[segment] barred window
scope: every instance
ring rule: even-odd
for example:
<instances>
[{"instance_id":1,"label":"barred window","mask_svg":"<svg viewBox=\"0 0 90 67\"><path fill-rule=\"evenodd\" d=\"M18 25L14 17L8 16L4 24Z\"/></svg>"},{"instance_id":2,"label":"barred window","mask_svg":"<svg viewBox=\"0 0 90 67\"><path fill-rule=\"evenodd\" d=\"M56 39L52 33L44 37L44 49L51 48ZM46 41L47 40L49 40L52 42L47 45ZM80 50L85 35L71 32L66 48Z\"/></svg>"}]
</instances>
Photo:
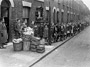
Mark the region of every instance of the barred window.
<instances>
[{"instance_id":1,"label":"barred window","mask_svg":"<svg viewBox=\"0 0 90 67\"><path fill-rule=\"evenodd\" d=\"M35 14L36 20L42 20L43 18L43 8L41 7L37 7L36 10Z\"/></svg>"}]
</instances>

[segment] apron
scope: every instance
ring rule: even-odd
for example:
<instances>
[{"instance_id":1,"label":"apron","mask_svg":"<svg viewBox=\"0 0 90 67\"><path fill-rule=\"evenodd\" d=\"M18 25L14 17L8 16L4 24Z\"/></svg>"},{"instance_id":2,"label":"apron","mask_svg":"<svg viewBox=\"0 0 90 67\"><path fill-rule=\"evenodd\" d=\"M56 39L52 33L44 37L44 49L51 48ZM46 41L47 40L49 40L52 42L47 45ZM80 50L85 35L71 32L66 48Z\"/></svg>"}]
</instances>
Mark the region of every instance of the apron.
<instances>
[{"instance_id":1,"label":"apron","mask_svg":"<svg viewBox=\"0 0 90 67\"><path fill-rule=\"evenodd\" d=\"M3 22L3 24L0 24L0 43L4 43L7 42L8 36L6 26Z\"/></svg>"}]
</instances>

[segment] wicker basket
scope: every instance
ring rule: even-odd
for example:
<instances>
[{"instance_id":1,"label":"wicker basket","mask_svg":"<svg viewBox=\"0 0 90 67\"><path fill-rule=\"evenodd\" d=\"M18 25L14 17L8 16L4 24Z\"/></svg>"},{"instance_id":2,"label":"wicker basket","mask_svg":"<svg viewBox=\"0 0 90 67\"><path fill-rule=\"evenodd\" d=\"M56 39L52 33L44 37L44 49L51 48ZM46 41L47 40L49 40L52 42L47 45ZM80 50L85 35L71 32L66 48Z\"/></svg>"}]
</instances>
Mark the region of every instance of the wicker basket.
<instances>
[{"instance_id":1,"label":"wicker basket","mask_svg":"<svg viewBox=\"0 0 90 67\"><path fill-rule=\"evenodd\" d=\"M13 43L14 52L15 51L19 51L23 50L23 46L21 41L20 43Z\"/></svg>"},{"instance_id":2,"label":"wicker basket","mask_svg":"<svg viewBox=\"0 0 90 67\"><path fill-rule=\"evenodd\" d=\"M40 53L44 53L45 51L45 45L41 44L37 46L37 52Z\"/></svg>"},{"instance_id":3,"label":"wicker basket","mask_svg":"<svg viewBox=\"0 0 90 67\"><path fill-rule=\"evenodd\" d=\"M23 41L23 49L24 51L28 51L30 48L30 42L28 41Z\"/></svg>"},{"instance_id":4,"label":"wicker basket","mask_svg":"<svg viewBox=\"0 0 90 67\"><path fill-rule=\"evenodd\" d=\"M30 50L33 52L36 52L37 46L38 45L31 44L30 46Z\"/></svg>"},{"instance_id":5,"label":"wicker basket","mask_svg":"<svg viewBox=\"0 0 90 67\"><path fill-rule=\"evenodd\" d=\"M36 52L39 53L44 53L45 52L45 48L40 48L39 50L38 48Z\"/></svg>"}]
</instances>

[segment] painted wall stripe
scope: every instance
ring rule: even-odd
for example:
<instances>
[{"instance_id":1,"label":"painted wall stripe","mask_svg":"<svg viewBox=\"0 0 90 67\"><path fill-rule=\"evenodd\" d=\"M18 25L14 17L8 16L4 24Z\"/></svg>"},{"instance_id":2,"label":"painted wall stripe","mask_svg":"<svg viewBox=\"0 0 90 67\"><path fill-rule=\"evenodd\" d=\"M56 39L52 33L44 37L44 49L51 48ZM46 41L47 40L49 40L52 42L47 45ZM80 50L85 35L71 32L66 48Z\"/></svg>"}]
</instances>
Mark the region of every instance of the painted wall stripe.
<instances>
[{"instance_id":1,"label":"painted wall stripe","mask_svg":"<svg viewBox=\"0 0 90 67\"><path fill-rule=\"evenodd\" d=\"M23 6L31 7L32 5L32 3L24 1L22 1Z\"/></svg>"}]
</instances>

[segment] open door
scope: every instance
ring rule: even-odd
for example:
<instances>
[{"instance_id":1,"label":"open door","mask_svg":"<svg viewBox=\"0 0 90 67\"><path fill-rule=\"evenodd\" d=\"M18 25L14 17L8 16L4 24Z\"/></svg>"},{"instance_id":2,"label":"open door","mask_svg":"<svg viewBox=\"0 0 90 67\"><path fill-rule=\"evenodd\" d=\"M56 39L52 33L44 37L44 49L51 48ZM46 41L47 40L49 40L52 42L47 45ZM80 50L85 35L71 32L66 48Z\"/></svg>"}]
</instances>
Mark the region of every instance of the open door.
<instances>
[{"instance_id":1,"label":"open door","mask_svg":"<svg viewBox=\"0 0 90 67\"><path fill-rule=\"evenodd\" d=\"M9 40L9 33L10 35L9 30L9 12L10 4L9 0L3 0L1 3L1 17L4 17L5 22L7 30L8 36L8 42Z\"/></svg>"}]
</instances>

